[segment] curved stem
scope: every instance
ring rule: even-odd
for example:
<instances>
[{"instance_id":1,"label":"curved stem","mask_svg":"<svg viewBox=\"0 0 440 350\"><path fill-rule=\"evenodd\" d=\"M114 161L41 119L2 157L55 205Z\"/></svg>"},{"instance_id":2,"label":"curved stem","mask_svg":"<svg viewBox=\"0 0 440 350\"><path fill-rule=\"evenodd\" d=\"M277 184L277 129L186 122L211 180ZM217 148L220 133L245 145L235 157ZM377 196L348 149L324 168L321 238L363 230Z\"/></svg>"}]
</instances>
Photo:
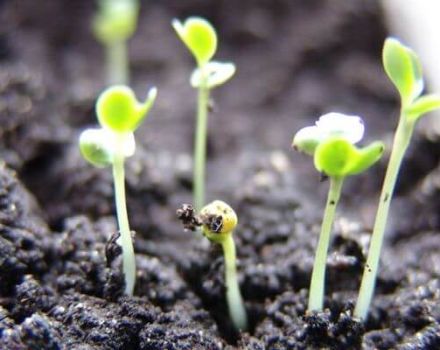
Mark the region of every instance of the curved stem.
<instances>
[{"instance_id":1,"label":"curved stem","mask_svg":"<svg viewBox=\"0 0 440 350\"><path fill-rule=\"evenodd\" d=\"M368 311L374 292L381 250L383 244L384 236L391 200L394 190L399 170L414 129L414 121L410 121L402 111L394 139L393 146L384 181L376 216L367 259L363 274L357 303L354 312L354 316L363 319L367 317Z\"/></svg>"},{"instance_id":2,"label":"curved stem","mask_svg":"<svg viewBox=\"0 0 440 350\"><path fill-rule=\"evenodd\" d=\"M121 146L116 148L118 150L114 156L113 163L113 173L115 196L118 224L121 236L119 241L122 247L123 261L123 271L125 279L125 294L129 295L133 295L136 273L136 267L134 249L129 224L126 204L125 185L124 157L121 150L122 149L123 137L126 135L117 135L119 138L117 143Z\"/></svg>"},{"instance_id":3,"label":"curved stem","mask_svg":"<svg viewBox=\"0 0 440 350\"><path fill-rule=\"evenodd\" d=\"M126 41L117 41L107 45L106 50L106 66L107 64L106 71L107 69L106 76L107 82L109 85L118 84L128 84L129 80L129 71L127 53L127 46Z\"/></svg>"},{"instance_id":4,"label":"curved stem","mask_svg":"<svg viewBox=\"0 0 440 350\"><path fill-rule=\"evenodd\" d=\"M230 316L236 328L240 330L246 330L248 325L247 316L242 297L239 287L236 268L236 253L235 244L231 233L221 242L224 253L225 261L225 281L227 290L226 295Z\"/></svg>"},{"instance_id":5,"label":"curved stem","mask_svg":"<svg viewBox=\"0 0 440 350\"><path fill-rule=\"evenodd\" d=\"M332 177L330 179L330 186L320 234L312 274L309 294L308 311L320 311L323 309L323 305L325 285L325 274L326 264L332 226L337 205L339 200L344 178Z\"/></svg>"},{"instance_id":6,"label":"curved stem","mask_svg":"<svg viewBox=\"0 0 440 350\"><path fill-rule=\"evenodd\" d=\"M205 179L206 157L208 110L209 96L209 89L207 86L206 77L202 67L200 67L201 75L201 79L198 94L198 99L197 122L194 147L194 162L193 185L193 200L196 211L200 211L204 204L205 196Z\"/></svg>"}]
</instances>

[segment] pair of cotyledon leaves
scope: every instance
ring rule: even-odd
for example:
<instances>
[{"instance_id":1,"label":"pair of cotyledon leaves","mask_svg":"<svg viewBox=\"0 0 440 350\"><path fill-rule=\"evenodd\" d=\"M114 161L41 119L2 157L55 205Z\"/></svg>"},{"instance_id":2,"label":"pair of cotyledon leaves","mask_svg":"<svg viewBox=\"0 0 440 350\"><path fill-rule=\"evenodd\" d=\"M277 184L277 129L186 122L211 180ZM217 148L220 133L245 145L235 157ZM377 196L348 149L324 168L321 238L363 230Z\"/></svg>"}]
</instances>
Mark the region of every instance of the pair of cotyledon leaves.
<instances>
[{"instance_id":1,"label":"pair of cotyledon leaves","mask_svg":"<svg viewBox=\"0 0 440 350\"><path fill-rule=\"evenodd\" d=\"M194 57L197 63L197 67L191 76L190 81L191 85L196 88L202 85L211 88L218 86L230 79L234 74L236 69L234 64L230 62L225 62L211 61L217 50L217 45L218 41L216 32L214 28L209 22L202 18L198 17L191 17L182 22L176 19L172 21L172 25L180 38L190 51Z\"/></svg>"},{"instance_id":2,"label":"pair of cotyledon leaves","mask_svg":"<svg viewBox=\"0 0 440 350\"><path fill-rule=\"evenodd\" d=\"M86 129L81 135L79 142L82 155L89 162L98 167L104 167L113 163L114 156L118 153L125 157L129 157L133 155L135 150L135 141L133 133L139 126L146 117L154 102L157 94L156 88L150 89L147 98L142 103L137 100L133 92L128 86L113 86L104 91L99 97L96 104L96 111L99 123L101 128Z\"/></svg>"},{"instance_id":3,"label":"pair of cotyledon leaves","mask_svg":"<svg viewBox=\"0 0 440 350\"><path fill-rule=\"evenodd\" d=\"M403 111L406 117L410 121L414 121L433 110L440 108L440 96L432 94L421 96L424 86L421 64L419 59L415 52L401 43L396 39L392 38L388 38L385 42L383 50L383 65L386 73L397 89L401 98Z\"/></svg>"},{"instance_id":4,"label":"pair of cotyledon leaves","mask_svg":"<svg viewBox=\"0 0 440 350\"><path fill-rule=\"evenodd\" d=\"M347 115L333 112L321 116L314 126L305 127L297 132L295 136L292 144L295 148L308 154L314 156L314 164L317 170L331 177L343 177L360 173L364 171L374 164L382 155L385 146L380 142L374 142L368 146L359 148L354 145L362 139L364 132L364 124L360 117Z\"/></svg>"}]
</instances>

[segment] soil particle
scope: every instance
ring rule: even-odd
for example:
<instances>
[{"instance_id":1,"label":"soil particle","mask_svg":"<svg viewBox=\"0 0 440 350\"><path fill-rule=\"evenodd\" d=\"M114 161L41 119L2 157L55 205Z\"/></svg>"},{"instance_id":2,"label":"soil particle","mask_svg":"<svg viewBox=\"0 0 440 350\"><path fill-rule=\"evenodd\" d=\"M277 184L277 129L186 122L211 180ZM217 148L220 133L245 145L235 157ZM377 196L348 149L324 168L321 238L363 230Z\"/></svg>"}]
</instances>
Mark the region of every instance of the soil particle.
<instances>
[{"instance_id":1,"label":"soil particle","mask_svg":"<svg viewBox=\"0 0 440 350\"><path fill-rule=\"evenodd\" d=\"M35 312L33 315L25 319L22 323L7 330L2 333L2 343L5 348L17 350L26 349L35 350L39 349L50 350L56 350L60 348L61 340L56 329L51 321L43 315Z\"/></svg>"},{"instance_id":2,"label":"soil particle","mask_svg":"<svg viewBox=\"0 0 440 350\"><path fill-rule=\"evenodd\" d=\"M48 313L55 304L56 300L54 291L49 287L42 286L32 275L26 275L21 283L17 285L15 292L16 293L17 303L11 307L10 315L17 323L21 323L26 318L31 316L35 313L39 311L46 313Z\"/></svg>"},{"instance_id":3,"label":"soil particle","mask_svg":"<svg viewBox=\"0 0 440 350\"><path fill-rule=\"evenodd\" d=\"M202 225L202 223L200 219L196 216L195 211L192 205L188 204L183 204L176 212L177 217L182 223L184 229L186 230L195 231L198 227Z\"/></svg>"},{"instance_id":4,"label":"soil particle","mask_svg":"<svg viewBox=\"0 0 440 350\"><path fill-rule=\"evenodd\" d=\"M303 349L329 347L333 349L355 349L360 347L363 332L364 332L362 325L358 322L352 319L347 310L342 312L339 309L332 312L328 309L323 312L317 313L305 313L306 297L305 290L298 294L290 292L286 292L276 299L269 307L268 312L268 316L260 325L256 330L256 335L265 338L267 348L283 349L290 345L292 349ZM274 332L279 335L275 337L271 336Z\"/></svg>"},{"instance_id":5,"label":"soil particle","mask_svg":"<svg viewBox=\"0 0 440 350\"><path fill-rule=\"evenodd\" d=\"M8 169L3 162L0 166L0 229L1 233L0 242L0 287L5 296L10 294L14 289L16 284L20 283L25 274L33 274L40 275L47 271L48 267L45 259L45 253L47 249L44 243L47 239L47 228L38 216L39 211L32 197L22 186L18 180L15 172Z\"/></svg>"},{"instance_id":6,"label":"soil particle","mask_svg":"<svg viewBox=\"0 0 440 350\"><path fill-rule=\"evenodd\" d=\"M53 118L56 106L51 95L44 83L40 72L32 69L23 62L5 63L0 62L0 121L1 125L0 152L2 159L15 169L20 169L30 163L36 164L37 160L42 163L50 161L55 153L59 153L59 144L70 136L66 127L59 118Z\"/></svg>"}]
</instances>

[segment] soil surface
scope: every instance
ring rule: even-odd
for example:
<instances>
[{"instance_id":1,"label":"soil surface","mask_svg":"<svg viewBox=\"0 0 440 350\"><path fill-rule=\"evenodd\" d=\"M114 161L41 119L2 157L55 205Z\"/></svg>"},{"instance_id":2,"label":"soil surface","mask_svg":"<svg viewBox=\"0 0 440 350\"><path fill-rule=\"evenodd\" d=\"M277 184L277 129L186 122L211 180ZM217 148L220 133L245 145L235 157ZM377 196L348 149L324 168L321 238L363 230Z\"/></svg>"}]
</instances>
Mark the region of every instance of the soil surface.
<instances>
[{"instance_id":1,"label":"soil surface","mask_svg":"<svg viewBox=\"0 0 440 350\"><path fill-rule=\"evenodd\" d=\"M368 320L363 324L351 317L365 260L379 192L388 155L368 173L348 179L337 214L327 268L325 312L306 315L308 288L328 182L321 182L310 159L289 149L294 131L313 122L320 115L333 110L363 116L368 129L364 142L380 139L390 144L398 113L398 99L381 68L380 53L387 30L377 1L205 0L143 1L138 30L129 44L132 84L139 96L145 95L147 86L157 85L160 94L148 120L137 132L137 153L126 162L128 208L133 231L138 269L135 296L126 298L118 251L111 243L117 232L114 211L112 182L110 169L95 169L80 157L76 138L85 127L95 125L94 101L104 86L104 51L89 32L95 2L88 0L0 1L0 185L0 349L273 349L440 349L440 187L439 136L425 121L417 129L397 186L374 299ZM180 205L191 201L192 138L194 126L195 92L187 83L194 63L169 25L173 17L183 19L190 15L206 16L218 29L220 41L218 59L235 61L238 69L236 77L213 93L213 109L209 122L207 200L222 199L233 205L240 219L234 238L237 243L239 280L251 323L249 332L237 333L231 326L226 307L222 249L183 230L175 214Z\"/></svg>"}]
</instances>

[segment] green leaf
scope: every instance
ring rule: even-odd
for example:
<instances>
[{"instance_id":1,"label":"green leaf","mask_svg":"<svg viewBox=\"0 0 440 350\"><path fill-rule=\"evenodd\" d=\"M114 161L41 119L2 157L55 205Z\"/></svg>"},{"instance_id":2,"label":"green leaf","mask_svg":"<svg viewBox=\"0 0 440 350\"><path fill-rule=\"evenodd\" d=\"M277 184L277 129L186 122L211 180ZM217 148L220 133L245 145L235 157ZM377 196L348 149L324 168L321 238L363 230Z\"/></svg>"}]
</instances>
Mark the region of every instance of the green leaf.
<instances>
[{"instance_id":1,"label":"green leaf","mask_svg":"<svg viewBox=\"0 0 440 350\"><path fill-rule=\"evenodd\" d=\"M92 23L92 29L97 39L101 42L108 45L114 42L123 41L132 36L136 28L139 9L139 5L137 0L100 0L98 13L95 16Z\"/></svg>"},{"instance_id":2,"label":"green leaf","mask_svg":"<svg viewBox=\"0 0 440 350\"><path fill-rule=\"evenodd\" d=\"M320 143L316 148L314 155L314 164L316 169L320 172L324 173L329 176L336 177L342 177L346 175L350 164L356 156L356 148L349 142L343 138L332 137Z\"/></svg>"},{"instance_id":3,"label":"green leaf","mask_svg":"<svg viewBox=\"0 0 440 350\"><path fill-rule=\"evenodd\" d=\"M84 159L93 165L97 167L106 167L112 163L112 154L111 150L107 147L108 145L103 137L102 133L102 129L87 129L81 133L79 140L79 145L81 153Z\"/></svg>"},{"instance_id":4,"label":"green leaf","mask_svg":"<svg viewBox=\"0 0 440 350\"><path fill-rule=\"evenodd\" d=\"M383 51L383 63L385 71L390 79L396 87L401 96L403 106L407 106L413 102L421 93L424 85L423 81L421 64L416 54L409 48L400 43L399 41L393 38L389 38L385 40Z\"/></svg>"},{"instance_id":5,"label":"green leaf","mask_svg":"<svg viewBox=\"0 0 440 350\"><path fill-rule=\"evenodd\" d=\"M314 163L317 170L324 173L329 176L338 177L342 177L359 174L366 170L379 160L382 155L384 150L384 146L382 142L374 142L368 146L362 148L358 148L343 138L333 137L320 143L316 149L314 156Z\"/></svg>"},{"instance_id":6,"label":"green leaf","mask_svg":"<svg viewBox=\"0 0 440 350\"><path fill-rule=\"evenodd\" d=\"M79 145L82 156L90 163L97 167L105 167L113 163L114 155L117 152L122 152L123 157L131 157L135 151L135 141L133 132L128 132L121 135L121 134L102 128L90 128L92 129L87 129L82 132L79 139Z\"/></svg>"},{"instance_id":7,"label":"green leaf","mask_svg":"<svg viewBox=\"0 0 440 350\"><path fill-rule=\"evenodd\" d=\"M440 95L431 94L429 95L425 95L419 98L413 102L410 106L405 109L405 113L407 114L408 118L414 119L416 120L426 114L437 109L440 109Z\"/></svg>"},{"instance_id":8,"label":"green leaf","mask_svg":"<svg viewBox=\"0 0 440 350\"><path fill-rule=\"evenodd\" d=\"M357 148L356 156L351 163L349 169L347 169L347 175L355 175L364 172L379 160L383 154L385 147L382 142L376 141L368 146L358 149Z\"/></svg>"},{"instance_id":9,"label":"green leaf","mask_svg":"<svg viewBox=\"0 0 440 350\"><path fill-rule=\"evenodd\" d=\"M135 131L146 116L151 108L157 95L157 90L154 88L150 89L148 96L144 103L139 103L136 98L133 91L129 87L121 85L115 85L105 90L99 97L96 104L96 111L98 120L102 127L121 133Z\"/></svg>"},{"instance_id":10,"label":"green leaf","mask_svg":"<svg viewBox=\"0 0 440 350\"><path fill-rule=\"evenodd\" d=\"M292 147L299 152L303 152L309 155L313 156L318 145L322 140L322 135L319 129L315 126L309 126L301 129L295 134L292 143Z\"/></svg>"},{"instance_id":11,"label":"green leaf","mask_svg":"<svg viewBox=\"0 0 440 350\"><path fill-rule=\"evenodd\" d=\"M235 74L236 68L234 64L229 62L224 62L210 61L201 68L196 68L192 74L190 80L191 87L198 88L202 83L203 85L201 72L203 71L205 78L206 82L205 83L208 88L213 88L223 84L230 79Z\"/></svg>"},{"instance_id":12,"label":"green leaf","mask_svg":"<svg viewBox=\"0 0 440 350\"><path fill-rule=\"evenodd\" d=\"M172 21L172 25L180 38L185 44L194 56L199 67L201 67L209 61L215 54L217 47L217 35L213 26L206 20L200 17L190 17L182 24L179 20L175 19Z\"/></svg>"},{"instance_id":13,"label":"green leaf","mask_svg":"<svg viewBox=\"0 0 440 350\"><path fill-rule=\"evenodd\" d=\"M138 117L138 121L134 127L133 131L138 128L143 121L145 119L153 105L157 96L157 89L158 88L154 87L149 90L146 98L144 102L140 104L138 101L136 108L136 112Z\"/></svg>"}]
</instances>

